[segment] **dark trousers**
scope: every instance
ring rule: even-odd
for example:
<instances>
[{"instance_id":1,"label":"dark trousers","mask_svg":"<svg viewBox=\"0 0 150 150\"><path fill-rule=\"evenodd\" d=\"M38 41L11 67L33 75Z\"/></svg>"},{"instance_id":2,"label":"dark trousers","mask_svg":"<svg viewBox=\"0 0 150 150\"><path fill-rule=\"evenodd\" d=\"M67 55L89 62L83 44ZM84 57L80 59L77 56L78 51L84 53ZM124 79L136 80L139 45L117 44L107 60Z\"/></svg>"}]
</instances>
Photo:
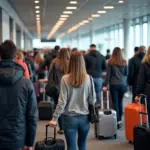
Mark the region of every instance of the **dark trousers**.
<instances>
[{"instance_id":1,"label":"dark trousers","mask_svg":"<svg viewBox=\"0 0 150 150\"><path fill-rule=\"evenodd\" d=\"M123 108L123 97L126 91L127 87L122 85L111 85L110 87L110 91L111 93L113 106L115 111L116 111L117 115L117 121L121 121L122 120Z\"/></svg>"}]
</instances>

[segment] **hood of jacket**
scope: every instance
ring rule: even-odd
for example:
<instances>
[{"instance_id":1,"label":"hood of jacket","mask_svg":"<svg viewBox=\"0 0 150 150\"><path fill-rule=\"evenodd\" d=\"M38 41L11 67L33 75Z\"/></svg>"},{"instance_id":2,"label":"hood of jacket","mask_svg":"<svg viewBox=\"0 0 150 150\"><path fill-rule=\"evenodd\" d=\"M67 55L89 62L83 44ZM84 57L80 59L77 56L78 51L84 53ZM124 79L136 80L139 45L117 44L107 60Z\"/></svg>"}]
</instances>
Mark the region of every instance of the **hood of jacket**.
<instances>
[{"instance_id":1,"label":"hood of jacket","mask_svg":"<svg viewBox=\"0 0 150 150\"><path fill-rule=\"evenodd\" d=\"M89 54L92 56L98 58L96 57L100 57L100 55L101 55L99 51L95 50L92 50L92 52L91 50Z\"/></svg>"},{"instance_id":2,"label":"hood of jacket","mask_svg":"<svg viewBox=\"0 0 150 150\"><path fill-rule=\"evenodd\" d=\"M23 66L21 66L15 62L10 60L6 60L4 61L0 61L0 84L3 85L11 85L15 83L23 77L23 75L24 69L21 67Z\"/></svg>"}]
</instances>

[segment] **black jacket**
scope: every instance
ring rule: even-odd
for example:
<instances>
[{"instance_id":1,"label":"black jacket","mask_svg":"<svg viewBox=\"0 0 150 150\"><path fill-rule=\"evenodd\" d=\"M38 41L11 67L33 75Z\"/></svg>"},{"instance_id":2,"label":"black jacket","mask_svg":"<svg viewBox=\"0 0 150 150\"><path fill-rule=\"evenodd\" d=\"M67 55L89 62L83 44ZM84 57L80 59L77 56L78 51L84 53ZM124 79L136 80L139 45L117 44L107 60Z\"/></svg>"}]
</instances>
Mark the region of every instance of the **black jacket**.
<instances>
[{"instance_id":1,"label":"black jacket","mask_svg":"<svg viewBox=\"0 0 150 150\"><path fill-rule=\"evenodd\" d=\"M12 61L1 61L0 64L0 149L16 149L21 148L25 145L29 146L33 146L34 141L36 132L37 122L37 104L34 89L32 84L31 81L23 77L23 68L18 64Z\"/></svg>"},{"instance_id":2,"label":"black jacket","mask_svg":"<svg viewBox=\"0 0 150 150\"><path fill-rule=\"evenodd\" d=\"M88 53L85 57L85 61L86 65L87 73L93 77L94 78L101 78L102 73L106 68L106 63L105 58L102 54L101 55L99 51L93 50L94 51L90 51L89 54Z\"/></svg>"},{"instance_id":3,"label":"black jacket","mask_svg":"<svg viewBox=\"0 0 150 150\"><path fill-rule=\"evenodd\" d=\"M140 67L142 60L143 59L145 54L144 53L140 53L134 56L134 57L129 60L128 73L128 84L131 86L136 86L137 85L137 81L140 68Z\"/></svg>"},{"instance_id":4,"label":"black jacket","mask_svg":"<svg viewBox=\"0 0 150 150\"><path fill-rule=\"evenodd\" d=\"M147 97L150 101L150 64L146 63L142 63L140 68L138 80L137 87L137 94L143 94L147 95Z\"/></svg>"}]
</instances>

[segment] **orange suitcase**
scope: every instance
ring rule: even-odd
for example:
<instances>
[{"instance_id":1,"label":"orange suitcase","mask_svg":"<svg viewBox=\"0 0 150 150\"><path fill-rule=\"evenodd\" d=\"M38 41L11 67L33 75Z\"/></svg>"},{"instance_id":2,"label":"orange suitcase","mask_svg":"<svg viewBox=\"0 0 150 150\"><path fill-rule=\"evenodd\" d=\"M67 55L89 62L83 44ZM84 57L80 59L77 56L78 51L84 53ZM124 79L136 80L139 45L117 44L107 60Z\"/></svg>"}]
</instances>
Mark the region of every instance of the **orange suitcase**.
<instances>
[{"instance_id":1,"label":"orange suitcase","mask_svg":"<svg viewBox=\"0 0 150 150\"><path fill-rule=\"evenodd\" d=\"M127 139L130 143L131 143L135 142L133 140L133 130L135 126L140 124L140 116L139 111L140 113L140 108L138 103L134 103L127 105L125 108L125 135ZM145 107L142 103L141 110L142 108L142 112L145 112ZM146 118L143 114L143 122L146 122Z\"/></svg>"}]
</instances>

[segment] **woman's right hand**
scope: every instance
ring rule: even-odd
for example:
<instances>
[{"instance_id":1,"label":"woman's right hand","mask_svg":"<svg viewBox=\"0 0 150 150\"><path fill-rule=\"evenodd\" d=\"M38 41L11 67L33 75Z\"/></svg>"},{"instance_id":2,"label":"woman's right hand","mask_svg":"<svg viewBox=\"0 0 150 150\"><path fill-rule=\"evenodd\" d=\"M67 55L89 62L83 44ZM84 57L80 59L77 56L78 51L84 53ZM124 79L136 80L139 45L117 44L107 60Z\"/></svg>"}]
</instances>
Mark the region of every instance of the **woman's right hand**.
<instances>
[{"instance_id":1,"label":"woman's right hand","mask_svg":"<svg viewBox=\"0 0 150 150\"><path fill-rule=\"evenodd\" d=\"M107 87L103 87L102 89L104 92L107 91Z\"/></svg>"},{"instance_id":2,"label":"woman's right hand","mask_svg":"<svg viewBox=\"0 0 150 150\"><path fill-rule=\"evenodd\" d=\"M52 128L53 127L57 126L57 122L52 120L49 122L49 124Z\"/></svg>"}]
</instances>

